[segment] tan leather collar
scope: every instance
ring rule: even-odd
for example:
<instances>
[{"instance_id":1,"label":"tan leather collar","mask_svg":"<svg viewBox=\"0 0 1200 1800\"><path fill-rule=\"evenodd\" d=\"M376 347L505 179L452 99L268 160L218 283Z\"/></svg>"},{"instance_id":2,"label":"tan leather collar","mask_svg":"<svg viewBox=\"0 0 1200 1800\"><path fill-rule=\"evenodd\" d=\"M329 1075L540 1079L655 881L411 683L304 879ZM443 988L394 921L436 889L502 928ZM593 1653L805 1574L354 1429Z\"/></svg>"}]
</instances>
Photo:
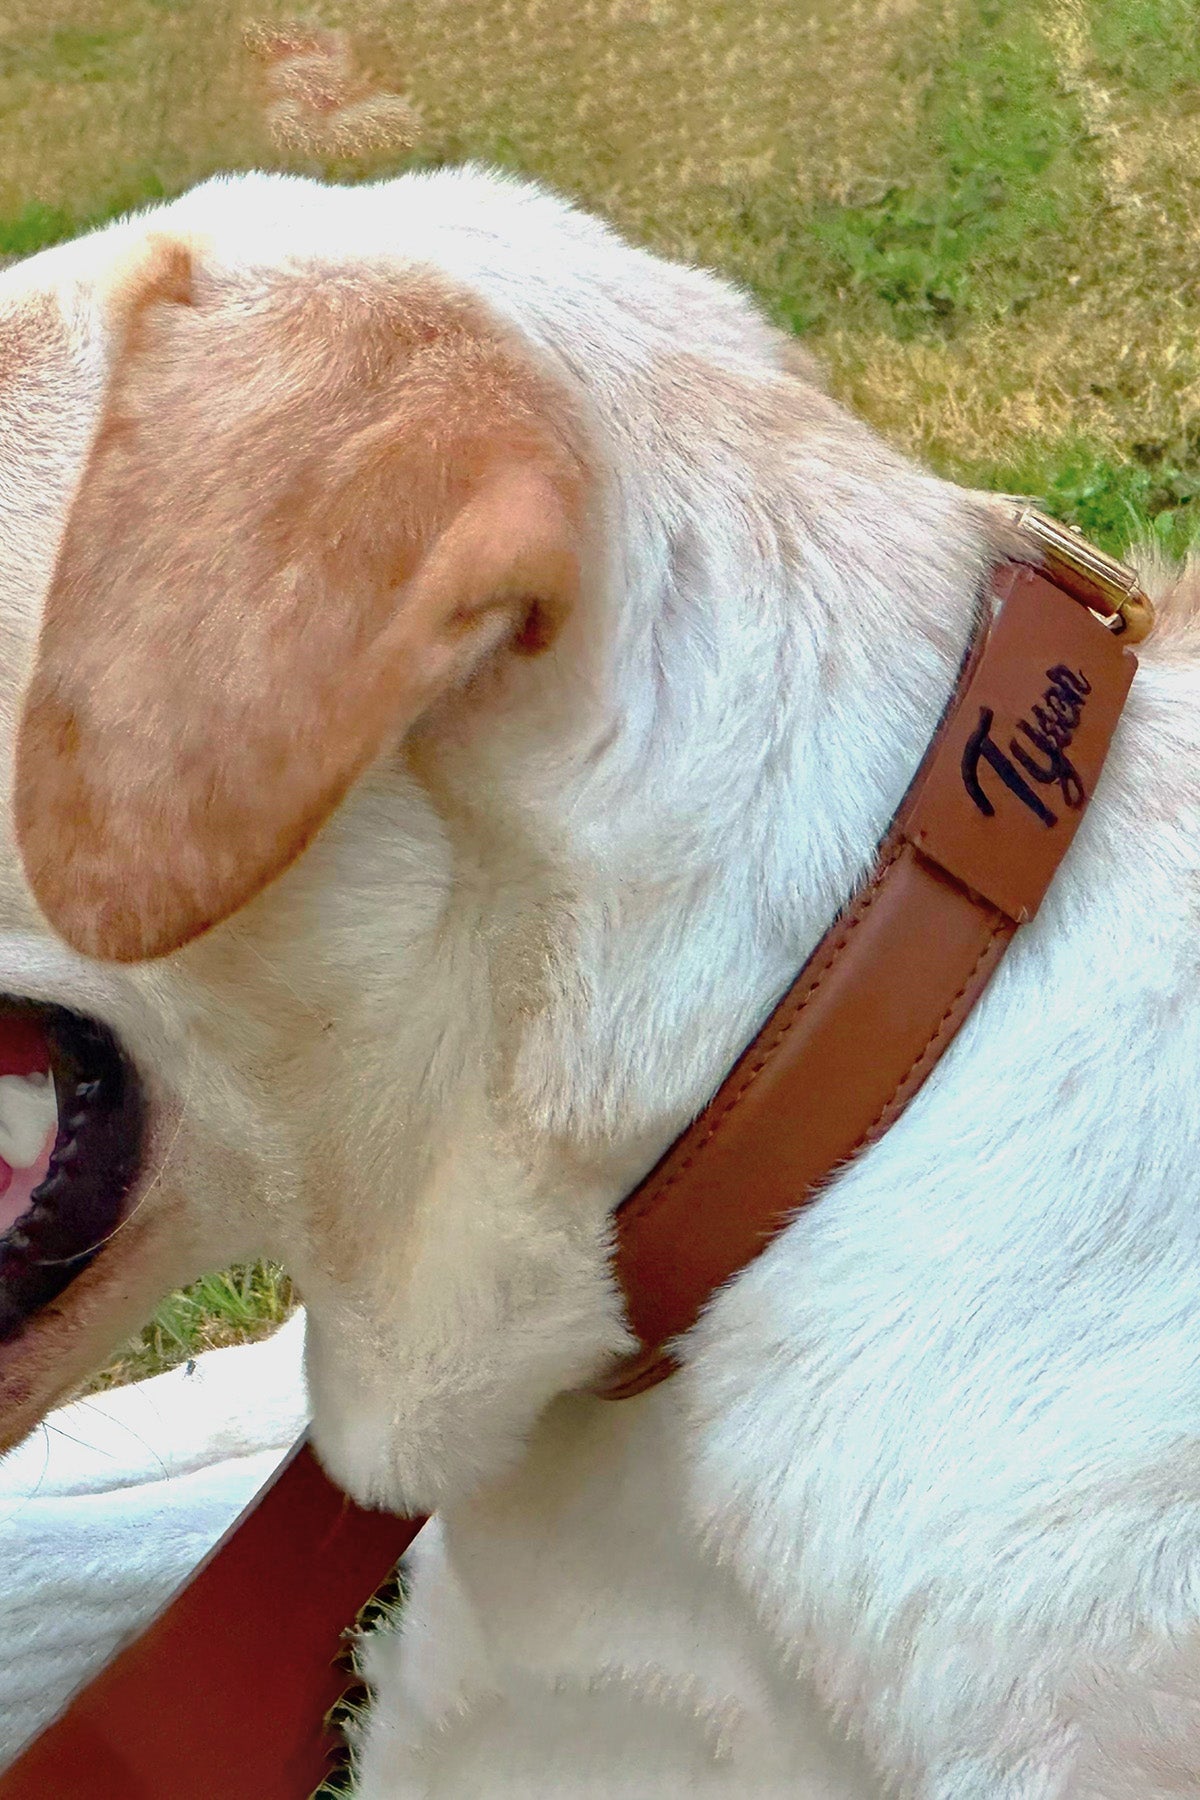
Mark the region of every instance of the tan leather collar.
<instances>
[{"instance_id":1,"label":"tan leather collar","mask_svg":"<svg viewBox=\"0 0 1200 1800\"><path fill-rule=\"evenodd\" d=\"M598 1389L612 1398L637 1393L672 1370L670 1341L693 1323L715 1290L760 1252L843 1164L887 1129L937 1063L1022 922L1033 916L1090 799L1137 663L1127 646L1149 629L1149 605L1116 564L1077 544L1057 526L1048 575L1015 563L999 571L941 726L878 855L874 870L705 1110L618 1212L615 1264L639 1347ZM302 1800L324 1774L330 1746L322 1715L341 1684L331 1665L355 1602L383 1577L424 1523L361 1512L339 1494L303 1448L160 1617L92 1682L0 1781L0 1800ZM1125 628L1121 637L1097 620L1090 606Z\"/></svg>"},{"instance_id":2,"label":"tan leather collar","mask_svg":"<svg viewBox=\"0 0 1200 1800\"><path fill-rule=\"evenodd\" d=\"M712 1294L756 1256L845 1163L885 1132L938 1062L990 978L1019 925L1034 915L1077 829L1100 772L1137 664L1128 642L1149 629L1149 604L1126 572L1089 546L1083 572L1070 560L1071 534L1033 514L1054 538L1055 578L1024 564L1003 564L985 600L953 696L865 883L703 1112L617 1213L615 1266L639 1348L597 1386L608 1399L634 1395L672 1371L670 1341L693 1325ZM1097 580L1100 560L1128 579Z\"/></svg>"}]
</instances>

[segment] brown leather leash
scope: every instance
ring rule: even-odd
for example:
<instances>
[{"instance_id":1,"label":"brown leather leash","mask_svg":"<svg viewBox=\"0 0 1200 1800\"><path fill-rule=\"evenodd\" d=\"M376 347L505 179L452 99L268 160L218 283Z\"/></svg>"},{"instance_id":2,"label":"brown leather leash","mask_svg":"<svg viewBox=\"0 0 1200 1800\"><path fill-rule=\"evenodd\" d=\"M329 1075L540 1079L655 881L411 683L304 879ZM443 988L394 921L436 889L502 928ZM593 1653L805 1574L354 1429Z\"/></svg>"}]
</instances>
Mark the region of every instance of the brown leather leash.
<instances>
[{"instance_id":1,"label":"brown leather leash","mask_svg":"<svg viewBox=\"0 0 1200 1800\"><path fill-rule=\"evenodd\" d=\"M615 1267L639 1349L596 1386L609 1399L637 1394L672 1372L671 1340L693 1325L712 1294L762 1250L845 1162L884 1133L928 1076L990 978L1019 925L1034 915L1091 798L1137 664L1131 648L1152 626L1151 607L1128 569L1029 509L1016 522L1036 544L1042 568L1008 562L998 572L943 720L876 858L875 868L709 1104L618 1211ZM332 1747L326 1717L345 1683L335 1664L347 1625L426 1522L365 1512L350 1504L301 1447L156 1621L86 1686L0 1780L0 1800L304 1800L324 1777Z\"/></svg>"},{"instance_id":2,"label":"brown leather leash","mask_svg":"<svg viewBox=\"0 0 1200 1800\"><path fill-rule=\"evenodd\" d=\"M347 1685L346 1672L336 1666L344 1629L367 1598L386 1578L424 1522L357 1509L325 1476L306 1445L301 1444L158 1618L81 1690L60 1719L40 1735L0 1781L5 1800L306 1800L325 1775L333 1745L325 1721Z\"/></svg>"}]
</instances>

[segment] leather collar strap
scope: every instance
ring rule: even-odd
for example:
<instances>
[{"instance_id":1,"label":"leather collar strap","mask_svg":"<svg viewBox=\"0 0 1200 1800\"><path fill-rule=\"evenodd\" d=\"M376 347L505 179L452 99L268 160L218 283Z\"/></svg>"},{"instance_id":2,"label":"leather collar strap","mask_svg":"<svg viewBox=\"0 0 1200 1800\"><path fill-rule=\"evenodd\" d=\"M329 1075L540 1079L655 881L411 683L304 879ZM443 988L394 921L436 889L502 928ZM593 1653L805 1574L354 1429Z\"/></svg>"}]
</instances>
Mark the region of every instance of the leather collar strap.
<instances>
[{"instance_id":1,"label":"leather collar strap","mask_svg":"<svg viewBox=\"0 0 1200 1800\"><path fill-rule=\"evenodd\" d=\"M878 856L874 871L705 1110L618 1212L615 1265L640 1348L597 1389L612 1398L635 1394L671 1372L670 1340L693 1324L713 1292L757 1255L841 1166L885 1131L927 1077L991 976L1019 924L1034 915L1092 793L1137 663L1126 643L1087 608L1092 605L1130 624L1135 603L1083 586L1071 557L1052 582L1024 565L1006 565L997 578L942 724ZM343 1498L302 1448L160 1617L86 1688L0 1780L0 1800L300 1800L322 1779L331 1745L322 1718L343 1684L332 1663L355 1606L383 1580L423 1523L361 1512Z\"/></svg>"},{"instance_id":2,"label":"leather collar strap","mask_svg":"<svg viewBox=\"0 0 1200 1800\"><path fill-rule=\"evenodd\" d=\"M711 1294L755 1257L841 1166L885 1132L932 1071L992 975L1019 924L1034 916L1094 790L1136 668L1134 652L1067 589L1024 564L1007 564L998 573L943 720L879 852L871 878L821 942L796 981L707 1107L620 1209L614 1263L639 1349L597 1389L611 1399L634 1395L672 1371L669 1341L693 1325Z\"/></svg>"}]
</instances>

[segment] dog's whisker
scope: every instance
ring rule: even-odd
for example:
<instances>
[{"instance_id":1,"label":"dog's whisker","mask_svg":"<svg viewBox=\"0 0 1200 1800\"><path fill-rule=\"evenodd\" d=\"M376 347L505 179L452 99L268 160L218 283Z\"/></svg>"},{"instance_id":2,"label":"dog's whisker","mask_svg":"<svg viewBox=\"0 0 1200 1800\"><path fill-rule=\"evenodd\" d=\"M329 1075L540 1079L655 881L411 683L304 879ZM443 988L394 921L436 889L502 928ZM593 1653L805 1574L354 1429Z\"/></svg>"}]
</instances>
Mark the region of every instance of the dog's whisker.
<instances>
[{"instance_id":1,"label":"dog's whisker","mask_svg":"<svg viewBox=\"0 0 1200 1800\"><path fill-rule=\"evenodd\" d=\"M107 1419L110 1424L115 1424L145 1450L157 1463L164 1477L170 1476L168 1466L154 1445L125 1420L115 1418L92 1400L84 1397L76 1402L78 1406L94 1412L99 1416Z\"/></svg>"},{"instance_id":2,"label":"dog's whisker","mask_svg":"<svg viewBox=\"0 0 1200 1800\"><path fill-rule=\"evenodd\" d=\"M50 1427L47 1421L42 1421L39 1426L45 1449L42 1467L36 1482L30 1491L20 1496L17 1503L7 1514L0 1518L0 1528L8 1527L18 1520L29 1505L37 1499L49 1470L51 1458Z\"/></svg>"},{"instance_id":3,"label":"dog's whisker","mask_svg":"<svg viewBox=\"0 0 1200 1800\"><path fill-rule=\"evenodd\" d=\"M46 1428L54 1432L65 1440L90 1453L108 1456L111 1460L112 1453L95 1444L90 1443L69 1432L56 1420L46 1422Z\"/></svg>"},{"instance_id":4,"label":"dog's whisker","mask_svg":"<svg viewBox=\"0 0 1200 1800\"><path fill-rule=\"evenodd\" d=\"M334 1022L304 998L278 966L270 960L252 940L249 935L240 929L237 922L233 922L233 931L242 947L254 957L275 981L287 991L298 1007L319 1025L323 1034L328 1033Z\"/></svg>"}]
</instances>

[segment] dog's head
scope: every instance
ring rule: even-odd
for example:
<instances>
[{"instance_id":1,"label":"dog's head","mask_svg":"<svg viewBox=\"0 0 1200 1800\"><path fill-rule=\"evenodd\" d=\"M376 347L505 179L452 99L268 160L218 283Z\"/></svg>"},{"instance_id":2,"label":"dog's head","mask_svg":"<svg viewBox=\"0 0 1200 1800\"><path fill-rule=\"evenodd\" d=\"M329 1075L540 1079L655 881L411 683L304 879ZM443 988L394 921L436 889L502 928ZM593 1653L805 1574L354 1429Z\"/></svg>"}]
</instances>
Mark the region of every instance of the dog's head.
<instances>
[{"instance_id":1,"label":"dog's head","mask_svg":"<svg viewBox=\"0 0 1200 1800\"><path fill-rule=\"evenodd\" d=\"M0 281L0 746L12 796L0 866L0 1132L12 1181L0 1208L0 1441L12 1442L180 1281L256 1253L283 1259L307 1300L317 1439L339 1477L367 1498L428 1505L505 1458L538 1408L623 1343L619 1309L605 1272L610 1208L709 1089L789 964L781 901L790 884L759 802L764 766L785 757L760 680L798 634L777 576L791 526L771 509L772 474L801 427L820 443L850 430L815 387L784 372L781 342L742 298L710 278L651 259L541 192L470 171L347 191L265 176L223 181L10 270Z\"/></svg>"}]
</instances>

